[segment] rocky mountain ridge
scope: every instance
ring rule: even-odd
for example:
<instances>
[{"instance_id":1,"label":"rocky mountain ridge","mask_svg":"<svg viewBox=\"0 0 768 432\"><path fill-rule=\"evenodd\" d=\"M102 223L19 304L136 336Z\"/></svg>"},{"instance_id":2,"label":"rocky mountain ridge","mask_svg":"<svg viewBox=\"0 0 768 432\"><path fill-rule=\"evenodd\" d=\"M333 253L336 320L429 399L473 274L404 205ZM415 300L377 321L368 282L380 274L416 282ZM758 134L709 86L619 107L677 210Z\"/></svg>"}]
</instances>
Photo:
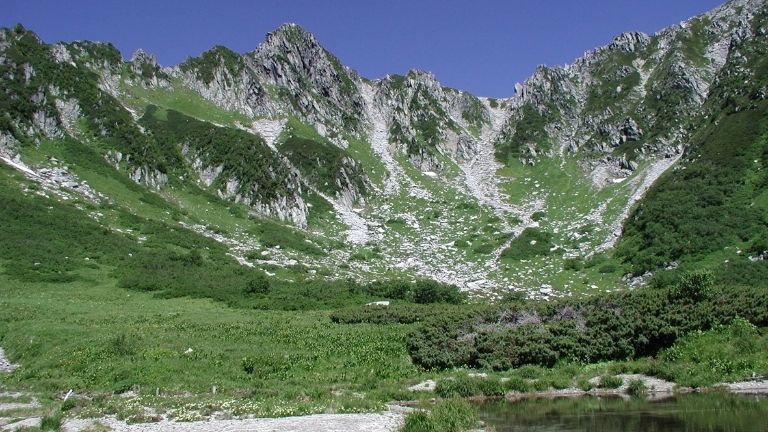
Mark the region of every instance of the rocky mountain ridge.
<instances>
[{"instance_id":1,"label":"rocky mountain ridge","mask_svg":"<svg viewBox=\"0 0 768 432\"><path fill-rule=\"evenodd\" d=\"M294 23L281 26L252 51L241 55L220 45L175 67L161 67L153 56L139 49L127 62L111 44L78 42L47 45L21 26L0 32L0 76L5 85L0 122L0 154L20 167L44 143L74 140L88 146L120 173L166 197L181 189L199 188L227 202L242 205L254 216L273 218L322 235L343 231L347 245L320 264L347 261L354 256L366 257L352 265L355 274L377 274L393 268L468 286L508 286L521 279L534 287L544 280L530 273L530 262L509 261L518 239L533 235L526 245L548 244L540 256L588 257L610 250L620 239L624 222L654 183L681 158L703 117L717 115L706 110L710 89L716 86L726 65L739 61L739 48L761 30L755 17L766 12L765 0L732 0L719 8L654 34L625 33L565 66L539 68L506 99L485 98L442 86L432 73L415 70L370 81L344 65L309 33Z\"/></svg>"}]
</instances>

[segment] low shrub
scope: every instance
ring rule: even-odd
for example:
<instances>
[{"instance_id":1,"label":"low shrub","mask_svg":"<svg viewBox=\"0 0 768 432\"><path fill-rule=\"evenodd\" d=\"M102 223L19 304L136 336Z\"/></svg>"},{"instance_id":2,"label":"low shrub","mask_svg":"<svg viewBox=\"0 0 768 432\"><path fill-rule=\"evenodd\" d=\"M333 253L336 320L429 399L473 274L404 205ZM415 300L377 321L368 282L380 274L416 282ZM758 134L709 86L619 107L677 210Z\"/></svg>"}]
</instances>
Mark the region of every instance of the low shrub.
<instances>
[{"instance_id":1,"label":"low shrub","mask_svg":"<svg viewBox=\"0 0 768 432\"><path fill-rule=\"evenodd\" d=\"M616 376L605 375L607 376L601 376L598 383L598 387L604 389L615 389L621 387L623 383L623 378Z\"/></svg>"},{"instance_id":2,"label":"low shrub","mask_svg":"<svg viewBox=\"0 0 768 432\"><path fill-rule=\"evenodd\" d=\"M444 401L435 405L429 413L422 411L415 411L410 413L406 416L404 424L399 432L461 432L470 430L476 427L478 423L478 419L477 415L471 407L465 401L453 399Z\"/></svg>"},{"instance_id":3,"label":"low shrub","mask_svg":"<svg viewBox=\"0 0 768 432\"><path fill-rule=\"evenodd\" d=\"M642 380L638 379L632 379L628 384L627 391L630 395L637 396L645 394L647 392L647 388L645 384Z\"/></svg>"}]
</instances>

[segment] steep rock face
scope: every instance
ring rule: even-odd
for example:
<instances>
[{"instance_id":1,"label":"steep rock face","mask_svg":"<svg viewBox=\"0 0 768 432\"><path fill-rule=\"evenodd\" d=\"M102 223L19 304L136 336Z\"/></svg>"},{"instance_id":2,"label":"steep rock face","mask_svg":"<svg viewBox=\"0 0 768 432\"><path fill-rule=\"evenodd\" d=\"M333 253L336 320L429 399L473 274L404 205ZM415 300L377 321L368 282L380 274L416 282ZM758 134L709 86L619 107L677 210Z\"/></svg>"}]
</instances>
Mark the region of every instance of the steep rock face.
<instances>
[{"instance_id":1,"label":"steep rock face","mask_svg":"<svg viewBox=\"0 0 768 432\"><path fill-rule=\"evenodd\" d=\"M468 159L475 153L474 141L482 128L490 123L490 115L485 105L476 97L468 93L442 87L432 73L415 70L411 70L406 76L393 75L374 83L376 100L387 108L384 115L393 151L407 154L412 162L423 171L441 171L441 163L437 157L437 153L463 160Z\"/></svg>"},{"instance_id":2,"label":"steep rock face","mask_svg":"<svg viewBox=\"0 0 768 432\"><path fill-rule=\"evenodd\" d=\"M589 170L601 165L611 166L619 178L633 168L629 161L647 158L672 157L690 135L690 123L700 111L715 77L724 64L733 40L749 26L750 17L764 2L755 0L742 0L731 2L709 13L668 28L652 36L639 33L626 33L617 37L607 46L588 52L572 64L562 67L540 67L524 84L516 86L516 93L511 101L509 121L503 126L497 142L497 157L503 161L517 159L534 164L538 158L580 152L588 157L584 167Z\"/></svg>"},{"instance_id":3,"label":"steep rock face","mask_svg":"<svg viewBox=\"0 0 768 432\"><path fill-rule=\"evenodd\" d=\"M258 79L248 67L245 60L241 55L221 46L217 46L205 52L199 57L190 59L178 66L170 69L171 75L180 78L184 85L198 93L206 99L227 110L239 112L251 117L271 116L279 113L280 106L270 99L266 89Z\"/></svg>"},{"instance_id":4,"label":"steep rock face","mask_svg":"<svg viewBox=\"0 0 768 432\"><path fill-rule=\"evenodd\" d=\"M266 40L247 56L250 67L261 81L279 88L277 96L295 113L315 126L321 134L332 138L345 132L362 132L363 101L355 83L360 78L341 64L338 59L323 48L313 35L294 24L287 24L268 34Z\"/></svg>"},{"instance_id":5,"label":"steep rock face","mask_svg":"<svg viewBox=\"0 0 768 432\"><path fill-rule=\"evenodd\" d=\"M217 126L193 118L172 110L162 110L155 106L150 106L140 120L140 124L165 148L173 149L179 153L179 160L174 167L174 172L183 172L184 160L204 187L213 189L220 197L249 205L258 215L274 217L302 227L306 226L308 208L303 198L302 181L300 174L286 159L272 150L261 137L242 130ZM159 180L142 172L134 173L135 177L145 177L147 183Z\"/></svg>"},{"instance_id":6,"label":"steep rock face","mask_svg":"<svg viewBox=\"0 0 768 432\"><path fill-rule=\"evenodd\" d=\"M252 52L241 55L219 46L172 69L171 74L181 78L184 84L222 108L237 111L251 117L281 117L291 114L312 125L324 136L328 137L341 146L346 142L341 138L344 133L358 134L363 131L362 119L363 102L355 83L361 79L353 72L342 66L338 60L321 46L314 36L294 24L287 24L268 34L266 40Z\"/></svg>"},{"instance_id":7,"label":"steep rock face","mask_svg":"<svg viewBox=\"0 0 768 432\"><path fill-rule=\"evenodd\" d=\"M133 55L128 65L131 77L142 85L148 87L171 88L170 76L159 66L155 57L139 49Z\"/></svg>"}]
</instances>

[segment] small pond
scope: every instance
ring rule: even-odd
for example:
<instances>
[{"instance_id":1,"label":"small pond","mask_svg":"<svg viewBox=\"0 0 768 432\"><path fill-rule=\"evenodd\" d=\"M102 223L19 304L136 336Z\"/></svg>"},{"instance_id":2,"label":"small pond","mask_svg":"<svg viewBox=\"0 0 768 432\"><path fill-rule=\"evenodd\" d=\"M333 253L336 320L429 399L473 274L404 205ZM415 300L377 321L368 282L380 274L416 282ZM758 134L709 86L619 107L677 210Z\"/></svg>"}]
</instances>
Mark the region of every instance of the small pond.
<instances>
[{"instance_id":1,"label":"small pond","mask_svg":"<svg viewBox=\"0 0 768 432\"><path fill-rule=\"evenodd\" d=\"M740 395L724 393L697 393L678 395L655 401L638 398L627 400L617 397L581 397L548 399L540 398L512 402L504 401L481 402L477 405L481 419L496 432L596 432L620 431L625 432L691 432L695 431L728 432L768 432L768 396Z\"/></svg>"}]
</instances>

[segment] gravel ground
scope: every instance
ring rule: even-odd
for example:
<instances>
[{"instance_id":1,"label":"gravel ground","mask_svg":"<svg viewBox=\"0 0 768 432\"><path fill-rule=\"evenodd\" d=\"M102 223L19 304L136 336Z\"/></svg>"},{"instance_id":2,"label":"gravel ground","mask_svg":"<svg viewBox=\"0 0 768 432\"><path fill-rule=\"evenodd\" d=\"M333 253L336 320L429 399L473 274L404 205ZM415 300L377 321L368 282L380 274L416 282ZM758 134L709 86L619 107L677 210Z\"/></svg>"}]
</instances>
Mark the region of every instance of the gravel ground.
<instances>
[{"instance_id":1,"label":"gravel ground","mask_svg":"<svg viewBox=\"0 0 768 432\"><path fill-rule=\"evenodd\" d=\"M404 413L391 411L377 414L326 414L296 417L232 420L217 420L190 422L182 422L164 421L153 423L135 424L129 425L112 417L99 419L69 420L62 426L61 431L68 432L84 431L98 423L108 427L114 431L137 432L212 432L216 431L227 432L355 432L394 432L403 424Z\"/></svg>"},{"instance_id":2,"label":"gravel ground","mask_svg":"<svg viewBox=\"0 0 768 432\"><path fill-rule=\"evenodd\" d=\"M763 379L761 380L749 381L745 381L733 383L726 383L721 386L726 387L729 391L737 393L768 393L768 379Z\"/></svg>"}]
</instances>

